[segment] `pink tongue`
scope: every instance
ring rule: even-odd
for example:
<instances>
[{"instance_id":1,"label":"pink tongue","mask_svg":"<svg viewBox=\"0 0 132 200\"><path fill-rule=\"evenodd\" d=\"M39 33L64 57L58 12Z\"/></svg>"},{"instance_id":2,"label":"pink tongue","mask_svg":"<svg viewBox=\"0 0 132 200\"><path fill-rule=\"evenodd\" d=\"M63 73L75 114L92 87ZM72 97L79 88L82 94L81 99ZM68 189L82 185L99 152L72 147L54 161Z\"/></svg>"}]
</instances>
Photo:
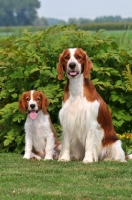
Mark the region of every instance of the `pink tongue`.
<instances>
[{"instance_id":1,"label":"pink tongue","mask_svg":"<svg viewBox=\"0 0 132 200\"><path fill-rule=\"evenodd\" d=\"M31 111L29 115L32 120L34 120L35 119L37 115L36 111Z\"/></svg>"},{"instance_id":2,"label":"pink tongue","mask_svg":"<svg viewBox=\"0 0 132 200\"><path fill-rule=\"evenodd\" d=\"M70 75L76 75L76 72L70 72Z\"/></svg>"}]
</instances>

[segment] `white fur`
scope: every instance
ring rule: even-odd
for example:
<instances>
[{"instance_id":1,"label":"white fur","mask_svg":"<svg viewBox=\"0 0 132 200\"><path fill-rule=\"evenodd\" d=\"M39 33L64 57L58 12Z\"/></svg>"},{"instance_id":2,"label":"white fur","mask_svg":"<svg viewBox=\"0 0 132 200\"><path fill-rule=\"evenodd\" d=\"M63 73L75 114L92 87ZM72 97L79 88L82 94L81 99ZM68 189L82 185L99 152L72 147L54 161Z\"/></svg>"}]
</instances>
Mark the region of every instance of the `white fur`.
<instances>
[{"instance_id":1,"label":"white fur","mask_svg":"<svg viewBox=\"0 0 132 200\"><path fill-rule=\"evenodd\" d=\"M121 142L122 141L118 140L116 142L111 145L107 145L107 146L101 149L99 156L99 160L107 160L116 161L125 162L125 155L123 150L121 146Z\"/></svg>"},{"instance_id":2,"label":"white fur","mask_svg":"<svg viewBox=\"0 0 132 200\"><path fill-rule=\"evenodd\" d=\"M74 78L66 74L69 79L69 90L70 96L63 105L59 113L59 117L63 130L63 134L62 147L59 159L61 161L69 161L73 158L79 160L83 160L84 163L86 163L105 159L123 161L125 161L125 156L124 152L121 147L121 141L117 141L113 144L104 148L102 146L102 140L104 135L104 131L101 127L97 120L98 113L100 102L96 100L92 102L88 102L88 100L84 97L83 84L83 74L81 74L81 66L74 57L73 55L76 49L69 49L71 56L67 64L67 70L70 62L76 62L76 68L79 73Z\"/></svg>"},{"instance_id":3,"label":"white fur","mask_svg":"<svg viewBox=\"0 0 132 200\"><path fill-rule=\"evenodd\" d=\"M128 159L132 159L132 154L131 154L127 156L130 158Z\"/></svg>"},{"instance_id":4,"label":"white fur","mask_svg":"<svg viewBox=\"0 0 132 200\"><path fill-rule=\"evenodd\" d=\"M44 150L46 151L45 160L53 159L54 149L55 144L54 143L54 136L52 131L50 127L49 116L44 114L42 110L40 110L35 120L30 119L29 114L27 117L25 124L25 133L26 131L25 140L25 153L23 158L29 159L34 156L35 157L38 159L39 159L39 157L32 153L32 148L34 147L37 152L41 152Z\"/></svg>"},{"instance_id":5,"label":"white fur","mask_svg":"<svg viewBox=\"0 0 132 200\"><path fill-rule=\"evenodd\" d=\"M35 106L35 109L33 110L38 110L38 106L36 101L33 100L33 96L34 90L31 90L31 98L28 104L28 111L32 110L30 106L32 104L36 105Z\"/></svg>"},{"instance_id":6,"label":"white fur","mask_svg":"<svg viewBox=\"0 0 132 200\"><path fill-rule=\"evenodd\" d=\"M75 159L83 159L84 162L89 162L98 161L98 157L101 147L101 141L103 137L103 132L100 126L97 122L97 118L99 105L99 102L96 101L92 102L88 102L84 96L83 95L83 75L81 74L76 77L70 80L69 88L70 92L70 96L68 100L64 103L62 108L59 113L59 117L61 124L63 128L63 134L62 149L61 153L60 158L59 160L63 160L68 161L71 159L72 155L70 156L71 153ZM82 152L85 151L85 156L86 157L82 158Z\"/></svg>"},{"instance_id":7,"label":"white fur","mask_svg":"<svg viewBox=\"0 0 132 200\"><path fill-rule=\"evenodd\" d=\"M85 97L79 97L79 96L75 99L70 96L70 97L63 106L63 107L60 111L59 116L61 124L63 128L63 138L61 155L60 160L70 160L70 151L71 151L75 159L84 159L84 162L87 162L98 161L98 157L99 151L101 147L101 142L103 135L103 133L96 119L97 117L97 111L99 106L99 102L96 101L92 103L88 102L87 101ZM82 155L81 148L83 152L85 148L85 157L83 158L80 156ZM77 145L80 144L80 147ZM96 151L93 150L96 149Z\"/></svg>"}]
</instances>

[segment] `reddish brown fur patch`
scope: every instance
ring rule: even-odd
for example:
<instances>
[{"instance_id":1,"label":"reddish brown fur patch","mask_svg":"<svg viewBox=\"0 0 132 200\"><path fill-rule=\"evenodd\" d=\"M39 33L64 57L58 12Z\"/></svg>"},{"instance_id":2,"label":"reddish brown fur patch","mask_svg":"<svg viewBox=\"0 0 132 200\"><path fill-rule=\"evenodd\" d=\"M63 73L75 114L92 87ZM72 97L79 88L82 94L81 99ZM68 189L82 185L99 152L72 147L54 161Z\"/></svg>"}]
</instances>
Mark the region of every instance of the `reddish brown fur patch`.
<instances>
[{"instance_id":1,"label":"reddish brown fur patch","mask_svg":"<svg viewBox=\"0 0 132 200\"><path fill-rule=\"evenodd\" d=\"M18 107L23 114L27 109L28 107L28 101L27 103L26 98L29 98L30 99L31 94L30 90L29 92L24 92L21 97L18 103Z\"/></svg>"},{"instance_id":2,"label":"reddish brown fur patch","mask_svg":"<svg viewBox=\"0 0 132 200\"><path fill-rule=\"evenodd\" d=\"M75 52L74 57L75 55L75 57L81 65L82 66L84 67L84 77L86 78L90 78L90 72L93 67L92 63L89 58L84 51L80 48L78 48Z\"/></svg>"},{"instance_id":3,"label":"reddish brown fur patch","mask_svg":"<svg viewBox=\"0 0 132 200\"><path fill-rule=\"evenodd\" d=\"M64 93L63 102L67 102L66 101L69 97L70 96L69 91L69 81L68 79L64 89Z\"/></svg>"},{"instance_id":4,"label":"reddish brown fur patch","mask_svg":"<svg viewBox=\"0 0 132 200\"><path fill-rule=\"evenodd\" d=\"M102 145L105 146L109 144L111 144L118 140L118 138L114 130L113 124L112 121L112 117L109 109L108 108L108 107L101 97L98 94L98 99L100 102L99 110L98 114L98 118L97 119L99 124L100 124L104 131L104 136L102 141Z\"/></svg>"},{"instance_id":5,"label":"reddish brown fur patch","mask_svg":"<svg viewBox=\"0 0 132 200\"><path fill-rule=\"evenodd\" d=\"M60 144L60 142L58 140L56 131L51 121L51 120L49 116L50 127L54 135L55 141L55 150Z\"/></svg>"},{"instance_id":6,"label":"reddish brown fur patch","mask_svg":"<svg viewBox=\"0 0 132 200\"><path fill-rule=\"evenodd\" d=\"M33 100L37 102L39 110L41 110L41 108L46 115L47 113L47 108L49 104L49 102L47 98L42 92L34 91L33 94Z\"/></svg>"},{"instance_id":7,"label":"reddish brown fur patch","mask_svg":"<svg viewBox=\"0 0 132 200\"><path fill-rule=\"evenodd\" d=\"M111 144L115 142L119 138L116 135L112 122L112 117L107 105L106 104L99 94L97 92L92 82L87 79L85 79L84 82L84 96L86 96L87 100L91 102L98 100L100 103L98 114L97 121L98 119L98 123L102 126L101 127L104 131L104 136L102 141L102 145L105 146L109 144Z\"/></svg>"},{"instance_id":8,"label":"reddish brown fur patch","mask_svg":"<svg viewBox=\"0 0 132 200\"><path fill-rule=\"evenodd\" d=\"M98 96L97 92L94 85L93 84L89 79L84 79L84 95L88 101L92 102L96 100Z\"/></svg>"},{"instance_id":9,"label":"reddish brown fur patch","mask_svg":"<svg viewBox=\"0 0 132 200\"><path fill-rule=\"evenodd\" d=\"M68 49L64 50L62 54L60 54L59 60L59 64L57 68L58 74L58 80L62 80L64 75L64 71L66 70L66 65L68 61L70 58L70 53Z\"/></svg>"},{"instance_id":10,"label":"reddish brown fur patch","mask_svg":"<svg viewBox=\"0 0 132 200\"><path fill-rule=\"evenodd\" d=\"M43 160L44 158L46 153L44 149L42 152L37 152L33 147L32 152L38 156L40 156Z\"/></svg>"}]
</instances>

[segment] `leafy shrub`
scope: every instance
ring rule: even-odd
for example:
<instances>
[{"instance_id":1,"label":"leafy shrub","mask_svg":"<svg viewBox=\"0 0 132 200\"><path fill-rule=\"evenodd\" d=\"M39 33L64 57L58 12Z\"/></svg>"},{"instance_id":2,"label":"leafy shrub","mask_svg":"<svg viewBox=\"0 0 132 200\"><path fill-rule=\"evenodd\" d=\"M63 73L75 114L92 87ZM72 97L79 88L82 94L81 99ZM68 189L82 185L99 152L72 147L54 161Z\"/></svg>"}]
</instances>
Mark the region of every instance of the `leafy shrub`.
<instances>
[{"instance_id":1,"label":"leafy shrub","mask_svg":"<svg viewBox=\"0 0 132 200\"><path fill-rule=\"evenodd\" d=\"M126 152L128 153L126 154L130 154L132 151L132 133L125 133L121 135L119 134L117 134L117 135L122 142L123 146L123 148L125 151Z\"/></svg>"},{"instance_id":2,"label":"leafy shrub","mask_svg":"<svg viewBox=\"0 0 132 200\"><path fill-rule=\"evenodd\" d=\"M59 124L58 115L61 105L65 80L61 81L57 81L57 76L56 67L58 62L59 54L66 48L79 47L85 50L94 64L94 68L91 73L92 80L99 92L111 109L115 128L118 133L130 132L132 129L132 111L131 84L128 78L128 73L131 74L132 54L125 50L119 48L113 38L105 36L102 31L94 33L79 30L75 31L75 26L54 26L42 31L39 31L33 34L25 30L22 37L18 38L14 38L10 37L1 41L0 50L0 77L1 75L0 84L0 129L0 151L5 152L12 151L21 153L23 151L24 143L24 128L23 128L26 115L21 114L18 108L18 101L22 93L22 92L34 89L44 92L50 101L50 104L48 108L52 121L60 138L61 132L61 128ZM129 73L126 67L129 65Z\"/></svg>"}]
</instances>

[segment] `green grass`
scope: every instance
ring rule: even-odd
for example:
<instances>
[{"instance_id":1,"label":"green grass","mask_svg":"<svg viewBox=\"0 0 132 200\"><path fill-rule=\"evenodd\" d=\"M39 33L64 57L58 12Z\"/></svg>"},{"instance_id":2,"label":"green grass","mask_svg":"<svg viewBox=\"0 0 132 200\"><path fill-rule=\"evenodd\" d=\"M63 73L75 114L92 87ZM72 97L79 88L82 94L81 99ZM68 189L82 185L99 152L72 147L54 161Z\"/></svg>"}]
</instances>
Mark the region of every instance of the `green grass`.
<instances>
[{"instance_id":1,"label":"green grass","mask_svg":"<svg viewBox=\"0 0 132 200\"><path fill-rule=\"evenodd\" d=\"M89 200L128 200L132 199L132 160L130 160L126 163L110 162L105 162L93 163L85 165L81 162L72 162L64 163L56 161L31 161L22 159L22 155L15 154L11 153L0 153L0 200L42 200L40 199L48 200L84 200L82 199Z\"/></svg>"}]
</instances>

